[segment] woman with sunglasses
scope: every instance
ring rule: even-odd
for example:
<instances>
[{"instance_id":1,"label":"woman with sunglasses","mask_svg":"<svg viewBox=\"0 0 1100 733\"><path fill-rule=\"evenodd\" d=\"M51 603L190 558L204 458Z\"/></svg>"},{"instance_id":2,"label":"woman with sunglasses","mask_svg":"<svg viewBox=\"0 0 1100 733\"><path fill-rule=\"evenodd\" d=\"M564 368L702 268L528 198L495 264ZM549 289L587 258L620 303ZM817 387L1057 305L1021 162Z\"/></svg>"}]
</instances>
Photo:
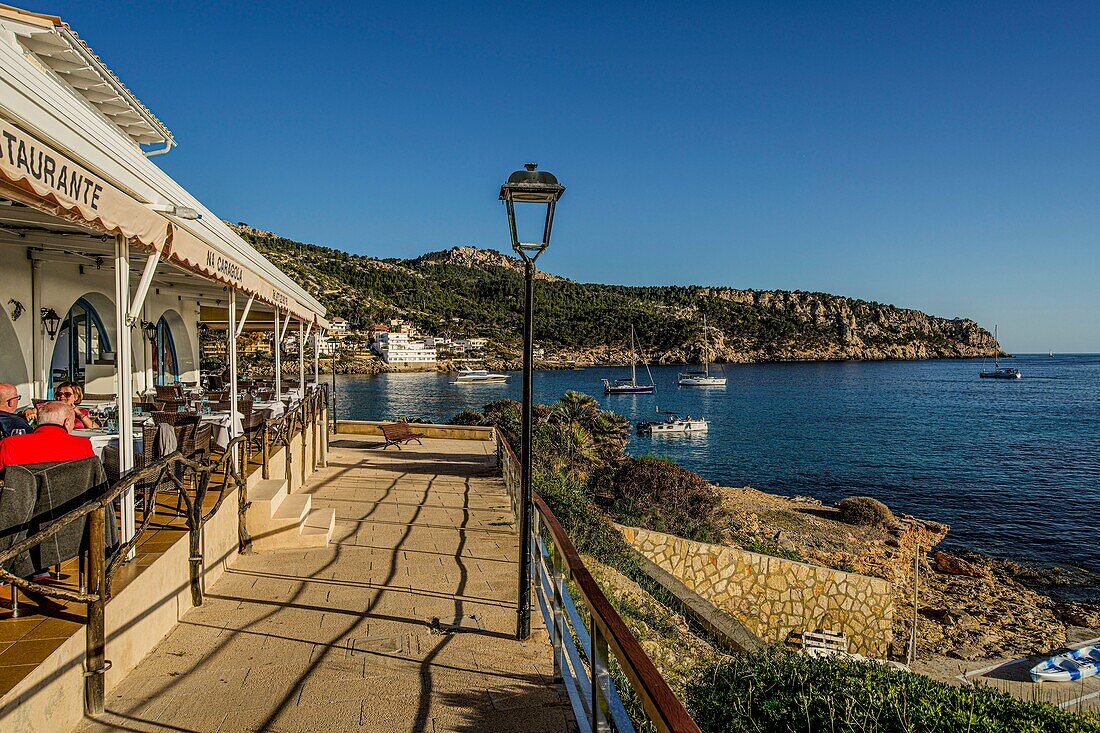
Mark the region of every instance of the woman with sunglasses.
<instances>
[{"instance_id":1,"label":"woman with sunglasses","mask_svg":"<svg viewBox=\"0 0 1100 733\"><path fill-rule=\"evenodd\" d=\"M82 386L73 382L64 382L55 389L54 396L56 400L72 405L76 414L74 429L95 429L101 427L100 423L92 417L88 410L79 406L83 399L84 394Z\"/></svg>"}]
</instances>

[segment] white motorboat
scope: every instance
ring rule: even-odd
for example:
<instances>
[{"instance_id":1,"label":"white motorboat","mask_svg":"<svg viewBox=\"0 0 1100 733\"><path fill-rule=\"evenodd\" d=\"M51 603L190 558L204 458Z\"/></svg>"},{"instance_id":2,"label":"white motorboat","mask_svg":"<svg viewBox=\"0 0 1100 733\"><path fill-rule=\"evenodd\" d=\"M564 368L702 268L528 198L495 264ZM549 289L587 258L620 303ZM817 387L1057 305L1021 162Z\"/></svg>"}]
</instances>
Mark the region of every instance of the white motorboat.
<instances>
[{"instance_id":1,"label":"white motorboat","mask_svg":"<svg viewBox=\"0 0 1100 733\"><path fill-rule=\"evenodd\" d=\"M648 421L640 422L637 426L638 435L659 435L681 433L706 433L709 429L709 423L704 417L694 418L689 415L681 417L676 413L662 413L668 416L664 421Z\"/></svg>"},{"instance_id":2,"label":"white motorboat","mask_svg":"<svg viewBox=\"0 0 1100 733\"><path fill-rule=\"evenodd\" d=\"M490 373L486 370L463 369L452 382L452 384L461 385L492 384L500 384L507 383L509 375Z\"/></svg>"},{"instance_id":3,"label":"white motorboat","mask_svg":"<svg viewBox=\"0 0 1100 733\"><path fill-rule=\"evenodd\" d=\"M692 370L679 373L677 385L682 386L725 386L727 381L726 376L711 376L709 369L709 342L707 336L706 314L703 317L704 349L703 353L704 365L703 370Z\"/></svg>"}]
</instances>

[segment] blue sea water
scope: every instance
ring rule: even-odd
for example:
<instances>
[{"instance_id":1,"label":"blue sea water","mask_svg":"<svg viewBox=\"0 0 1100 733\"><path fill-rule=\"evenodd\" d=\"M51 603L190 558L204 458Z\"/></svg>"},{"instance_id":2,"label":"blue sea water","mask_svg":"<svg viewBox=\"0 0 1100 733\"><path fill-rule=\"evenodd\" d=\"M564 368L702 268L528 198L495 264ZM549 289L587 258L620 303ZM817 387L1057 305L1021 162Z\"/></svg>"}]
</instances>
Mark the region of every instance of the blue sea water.
<instances>
[{"instance_id":1,"label":"blue sea water","mask_svg":"<svg viewBox=\"0 0 1100 733\"><path fill-rule=\"evenodd\" d=\"M677 388L678 367L652 367L657 395L604 396L600 379L627 376L627 368L595 367L579 371L542 371L535 374L535 401L552 402L570 389L591 394L604 407L635 421L652 418L657 408L708 418L711 430L704 436L631 437L630 452L663 455L719 484L813 496L830 503L855 494L875 496L896 510L951 525L945 545L1033 562L1073 564L1100 572L1100 355L1028 356L1004 362L1022 370L1024 379L1012 381L978 379L983 363L973 360L725 365L726 388ZM343 419L389 419L408 415L443 423L465 408L477 409L496 398L520 398L521 375L514 373L508 385L456 386L448 374L423 373L337 378L338 415Z\"/></svg>"}]
</instances>

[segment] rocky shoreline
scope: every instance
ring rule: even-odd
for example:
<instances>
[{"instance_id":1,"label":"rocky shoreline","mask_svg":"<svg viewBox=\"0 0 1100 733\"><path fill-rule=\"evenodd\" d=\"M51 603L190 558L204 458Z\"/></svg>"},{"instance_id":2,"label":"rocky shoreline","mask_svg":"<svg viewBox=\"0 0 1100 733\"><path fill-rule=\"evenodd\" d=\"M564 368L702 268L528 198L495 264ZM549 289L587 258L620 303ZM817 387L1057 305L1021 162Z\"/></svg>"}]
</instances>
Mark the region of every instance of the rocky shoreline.
<instances>
[{"instance_id":1,"label":"rocky shoreline","mask_svg":"<svg viewBox=\"0 0 1100 733\"><path fill-rule=\"evenodd\" d=\"M753 550L888 579L894 586L894 638L890 657L905 660L914 617L914 575L918 583L916 623L916 657L937 656L966 661L989 660L1048 653L1074 639L1100 636L1100 604L1059 600L1059 588L1100 587L1100 575L1072 566L1045 567L969 552L949 553L936 549L951 529L946 525L902 514L891 515L889 520L877 525L853 525L840 510L808 497L785 497L748 488L722 488L734 544Z\"/></svg>"}]
</instances>

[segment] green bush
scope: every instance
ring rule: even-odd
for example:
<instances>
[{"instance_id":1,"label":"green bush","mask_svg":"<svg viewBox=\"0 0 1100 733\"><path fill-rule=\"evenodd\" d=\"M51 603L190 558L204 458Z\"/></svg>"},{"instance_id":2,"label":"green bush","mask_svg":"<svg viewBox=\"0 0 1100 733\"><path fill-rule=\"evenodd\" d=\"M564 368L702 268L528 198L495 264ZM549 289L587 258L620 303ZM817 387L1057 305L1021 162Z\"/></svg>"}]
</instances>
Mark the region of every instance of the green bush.
<instances>
[{"instance_id":1,"label":"green bush","mask_svg":"<svg viewBox=\"0 0 1100 733\"><path fill-rule=\"evenodd\" d=\"M449 425L470 426L478 426L483 424L484 416L482 413L472 410L464 410L453 417L448 423Z\"/></svg>"},{"instance_id":2,"label":"green bush","mask_svg":"<svg viewBox=\"0 0 1100 733\"><path fill-rule=\"evenodd\" d=\"M591 483L591 492L609 502L608 510L620 523L672 534L689 539L705 542L715 542L722 539L723 519L721 509L721 496L715 487L700 476L667 460L647 456L626 460L616 466L608 467L594 476Z\"/></svg>"},{"instance_id":3,"label":"green bush","mask_svg":"<svg viewBox=\"0 0 1100 733\"><path fill-rule=\"evenodd\" d=\"M845 499L837 504L837 508L840 512L842 520L847 523L860 526L882 526L893 522L893 515L890 509L883 503L871 497L861 496L853 496Z\"/></svg>"},{"instance_id":4,"label":"green bush","mask_svg":"<svg viewBox=\"0 0 1100 733\"><path fill-rule=\"evenodd\" d=\"M755 655L742 655L703 667L687 688L686 703L702 731L733 733L764 731L815 733L955 733L1099 733L1100 720L1068 713L1046 703L1023 701L989 687L962 687L935 681L922 675L906 673L882 665L843 660L813 659L777 648Z\"/></svg>"}]
</instances>

